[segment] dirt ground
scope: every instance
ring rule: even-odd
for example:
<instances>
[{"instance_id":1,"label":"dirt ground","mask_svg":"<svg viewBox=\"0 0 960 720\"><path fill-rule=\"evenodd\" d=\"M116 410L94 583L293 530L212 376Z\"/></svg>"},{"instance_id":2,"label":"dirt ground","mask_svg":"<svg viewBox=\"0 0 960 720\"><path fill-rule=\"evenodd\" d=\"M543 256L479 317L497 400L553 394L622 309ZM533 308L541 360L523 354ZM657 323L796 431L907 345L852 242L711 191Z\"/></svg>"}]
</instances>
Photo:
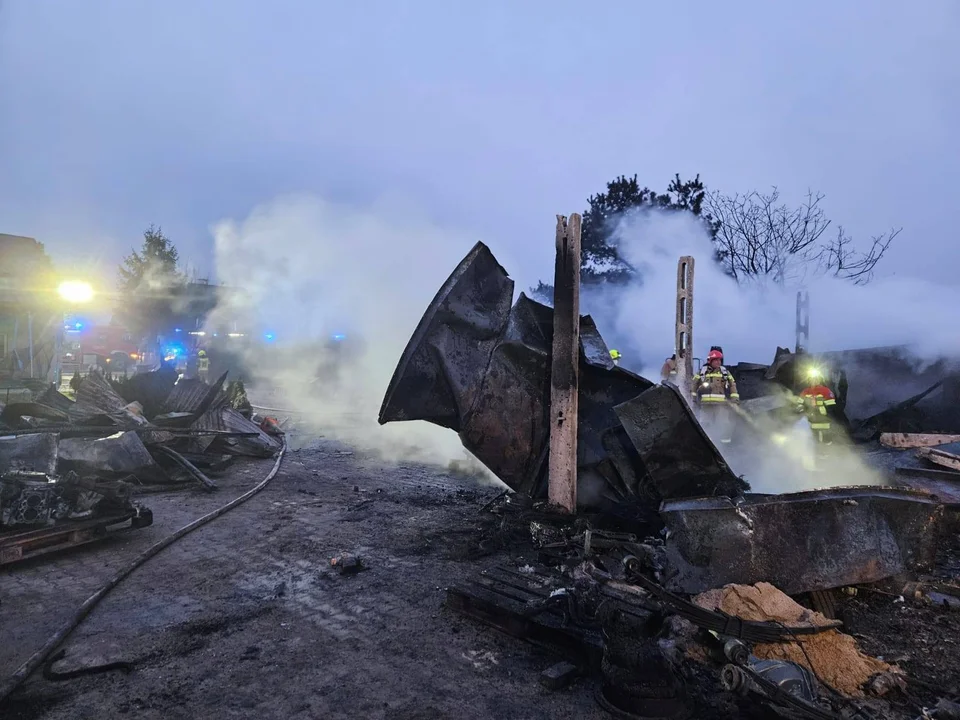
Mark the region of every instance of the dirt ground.
<instances>
[{"instance_id":1,"label":"dirt ground","mask_svg":"<svg viewBox=\"0 0 960 720\"><path fill-rule=\"evenodd\" d=\"M6 720L105 718L382 718L396 720L451 718L610 718L594 702L591 683L583 679L564 691L549 692L538 683L538 674L561 658L456 615L444 607L445 588L505 559L521 564L535 558L531 548L517 545L476 560L464 553L476 539L481 509L500 489L428 467L390 467L330 440L289 451L275 480L250 501L174 544L121 583L65 642L66 657L54 667L59 672L112 661L129 661L134 669L52 682L36 672L1 715ZM256 485L271 470L273 460L237 463L212 494L193 489L142 497L155 516L154 526L47 560L14 566L0 573L0 674L8 677L106 579L155 541ZM904 717L917 717L919 708L960 683L960 614L864 591L841 606L842 618L867 651L884 657L935 688L914 687L896 702ZM353 576L341 576L329 567L330 558L345 551L363 557L370 569Z\"/></svg>"},{"instance_id":2,"label":"dirt ground","mask_svg":"<svg viewBox=\"0 0 960 720\"><path fill-rule=\"evenodd\" d=\"M336 443L323 441L313 447L289 451L274 481L250 501L175 543L120 584L64 644L68 655L54 667L59 672L103 662L128 661L135 669L52 682L35 673L2 714L5 720L104 718L390 718L606 718L583 685L552 693L539 686L538 675L559 659L445 610L445 587L504 557L495 555L479 561L463 561L463 529L475 526L479 509L500 490L422 467L387 468ZM145 496L142 501L154 511L154 526L50 560L11 567L0 575L0 673L8 677L105 580L149 545L256 484L271 470L273 460L238 463L213 494L192 490ZM352 577L331 572L329 559L342 551L359 554L370 568Z\"/></svg>"}]
</instances>

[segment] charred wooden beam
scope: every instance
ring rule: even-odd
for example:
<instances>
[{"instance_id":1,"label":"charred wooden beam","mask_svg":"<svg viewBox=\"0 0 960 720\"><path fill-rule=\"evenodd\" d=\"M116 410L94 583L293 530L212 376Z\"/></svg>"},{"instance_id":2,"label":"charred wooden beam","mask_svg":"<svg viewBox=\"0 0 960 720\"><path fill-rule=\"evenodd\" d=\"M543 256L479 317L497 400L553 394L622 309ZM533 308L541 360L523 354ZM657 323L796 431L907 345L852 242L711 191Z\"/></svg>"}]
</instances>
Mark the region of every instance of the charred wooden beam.
<instances>
[{"instance_id":1,"label":"charred wooden beam","mask_svg":"<svg viewBox=\"0 0 960 720\"><path fill-rule=\"evenodd\" d=\"M570 513L577 512L577 449L579 380L580 326L579 301L581 249L581 215L572 214L569 221L563 216L557 215L552 359L551 382L549 475L548 498L550 503Z\"/></svg>"}]
</instances>

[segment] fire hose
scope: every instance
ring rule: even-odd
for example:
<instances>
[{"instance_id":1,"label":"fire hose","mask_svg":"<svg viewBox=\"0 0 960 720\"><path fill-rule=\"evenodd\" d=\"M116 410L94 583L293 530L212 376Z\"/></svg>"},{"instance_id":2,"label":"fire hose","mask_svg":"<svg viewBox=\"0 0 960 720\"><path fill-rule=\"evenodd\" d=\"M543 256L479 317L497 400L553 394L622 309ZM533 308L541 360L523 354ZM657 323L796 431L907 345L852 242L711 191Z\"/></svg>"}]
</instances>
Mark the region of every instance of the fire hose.
<instances>
[{"instance_id":1,"label":"fire hose","mask_svg":"<svg viewBox=\"0 0 960 720\"><path fill-rule=\"evenodd\" d=\"M67 621L25 662L0 686L0 705L4 704L15 690L32 674L45 663L52 654L82 622L102 599L124 579L147 561L178 540L195 530L245 502L263 489L278 473L287 448L287 441L283 438L281 449L270 472L258 485L219 508L191 522L153 545L119 571L79 607L71 618Z\"/></svg>"}]
</instances>

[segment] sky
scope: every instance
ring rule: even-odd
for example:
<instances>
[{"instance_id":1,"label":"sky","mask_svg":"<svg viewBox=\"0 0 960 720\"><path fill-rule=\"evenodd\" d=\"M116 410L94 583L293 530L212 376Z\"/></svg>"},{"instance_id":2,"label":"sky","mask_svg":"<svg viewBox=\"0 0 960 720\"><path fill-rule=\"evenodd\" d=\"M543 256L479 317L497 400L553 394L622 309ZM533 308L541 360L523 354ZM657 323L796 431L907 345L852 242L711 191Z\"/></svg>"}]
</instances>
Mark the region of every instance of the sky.
<instances>
[{"instance_id":1,"label":"sky","mask_svg":"<svg viewBox=\"0 0 960 720\"><path fill-rule=\"evenodd\" d=\"M786 199L801 198L809 187L824 193L827 215L857 238L903 226L902 234L877 272L952 282L960 259L955 216L960 159L960 4L952 0L773 3L766 1L660 3L543 1L458 3L447 0L334 2L319 0L0 0L0 231L37 237L64 267L95 267L111 283L115 266L151 223L159 224L201 275L215 274L213 227L225 220L244 221L256 207L294 193L362 210L390 196L449 232L458 257L477 239L509 257L519 286L551 275L555 214L583 211L586 199L619 174L638 174L640 182L662 190L674 174L700 175L709 187L731 193L778 186Z\"/></svg>"}]
</instances>

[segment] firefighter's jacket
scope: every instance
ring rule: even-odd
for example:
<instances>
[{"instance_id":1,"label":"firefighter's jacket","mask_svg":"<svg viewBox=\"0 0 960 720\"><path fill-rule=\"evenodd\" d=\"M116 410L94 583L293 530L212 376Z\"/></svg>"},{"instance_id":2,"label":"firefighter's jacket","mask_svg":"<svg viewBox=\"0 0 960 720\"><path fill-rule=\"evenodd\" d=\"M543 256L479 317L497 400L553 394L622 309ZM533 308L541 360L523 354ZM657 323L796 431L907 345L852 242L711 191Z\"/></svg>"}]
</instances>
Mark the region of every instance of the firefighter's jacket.
<instances>
[{"instance_id":1,"label":"firefighter's jacket","mask_svg":"<svg viewBox=\"0 0 960 720\"><path fill-rule=\"evenodd\" d=\"M723 366L715 369L705 365L700 372L694 376L692 394L695 402L702 404L714 404L730 402L738 403L740 399L735 380L731 373Z\"/></svg>"},{"instance_id":2,"label":"firefighter's jacket","mask_svg":"<svg viewBox=\"0 0 960 720\"><path fill-rule=\"evenodd\" d=\"M678 374L677 367L677 362L671 359L666 360L661 369L661 381L665 381L676 382Z\"/></svg>"},{"instance_id":3,"label":"firefighter's jacket","mask_svg":"<svg viewBox=\"0 0 960 720\"><path fill-rule=\"evenodd\" d=\"M831 420L827 408L836 405L836 400L832 391L824 385L817 385L805 389L800 393L800 397L803 402L804 411L810 424L811 429L817 431L829 431L831 427Z\"/></svg>"}]
</instances>

